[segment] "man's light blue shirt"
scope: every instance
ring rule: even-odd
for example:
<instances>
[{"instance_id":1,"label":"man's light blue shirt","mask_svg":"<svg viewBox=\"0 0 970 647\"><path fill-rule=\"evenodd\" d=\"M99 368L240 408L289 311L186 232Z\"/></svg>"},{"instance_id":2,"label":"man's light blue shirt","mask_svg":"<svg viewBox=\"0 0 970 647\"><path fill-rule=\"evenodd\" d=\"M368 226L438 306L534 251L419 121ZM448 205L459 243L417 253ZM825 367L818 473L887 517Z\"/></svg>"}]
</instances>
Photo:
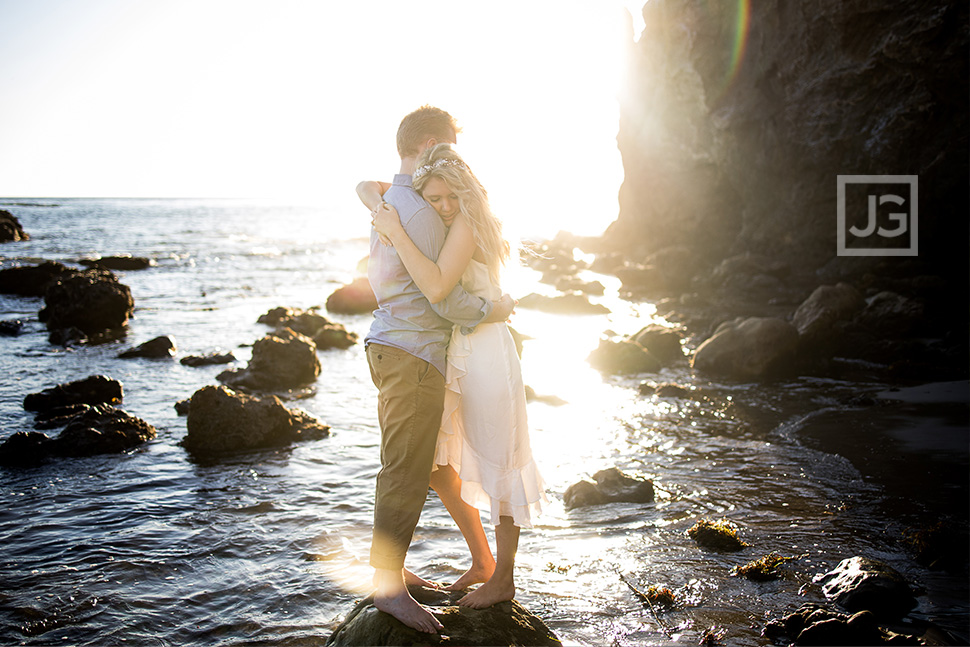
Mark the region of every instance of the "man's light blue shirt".
<instances>
[{"instance_id":1,"label":"man's light blue shirt","mask_svg":"<svg viewBox=\"0 0 970 647\"><path fill-rule=\"evenodd\" d=\"M397 347L430 363L444 375L446 353L453 325L460 325L467 333L491 313L491 301L467 293L458 284L445 300L432 305L413 281L394 248L382 244L376 232L372 228L368 269L369 280L378 302L378 309L374 311L375 320L365 338L365 346L371 342ZM428 205L413 188L411 175L397 174L383 198L397 210L406 233L425 256L436 262L447 235L447 229L433 208Z\"/></svg>"}]
</instances>

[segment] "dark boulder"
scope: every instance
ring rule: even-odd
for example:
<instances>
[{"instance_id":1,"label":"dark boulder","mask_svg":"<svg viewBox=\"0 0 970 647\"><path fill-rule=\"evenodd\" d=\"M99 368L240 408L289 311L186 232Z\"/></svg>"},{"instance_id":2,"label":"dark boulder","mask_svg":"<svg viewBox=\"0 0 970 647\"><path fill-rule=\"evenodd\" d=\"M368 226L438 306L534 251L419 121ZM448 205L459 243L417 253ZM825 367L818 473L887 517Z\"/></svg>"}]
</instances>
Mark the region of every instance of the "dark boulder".
<instances>
[{"instance_id":1,"label":"dark boulder","mask_svg":"<svg viewBox=\"0 0 970 647\"><path fill-rule=\"evenodd\" d=\"M0 269L0 293L40 297L44 296L48 286L53 280L66 273L71 273L75 271L60 263L48 261L35 266L25 266Z\"/></svg>"},{"instance_id":2,"label":"dark boulder","mask_svg":"<svg viewBox=\"0 0 970 647\"><path fill-rule=\"evenodd\" d=\"M95 375L84 379L55 386L26 396L23 405L27 411L40 412L67 406L79 404L95 405L100 404L113 404L120 403L123 398L123 387L120 382L103 375Z\"/></svg>"},{"instance_id":3,"label":"dark boulder","mask_svg":"<svg viewBox=\"0 0 970 647\"><path fill-rule=\"evenodd\" d=\"M48 287L45 294L45 307L38 315L51 331L71 327L78 328L90 337L123 328L134 311L134 301L129 287L119 282L109 270L93 269L64 274L56 278Z\"/></svg>"},{"instance_id":4,"label":"dark boulder","mask_svg":"<svg viewBox=\"0 0 970 647\"><path fill-rule=\"evenodd\" d=\"M257 397L236 392L221 386L207 386L196 392L189 401L187 412L187 434L180 444L195 456L216 456L228 453L285 446L298 441L318 439L329 435L329 427L305 411L286 408L276 396Z\"/></svg>"},{"instance_id":5,"label":"dark boulder","mask_svg":"<svg viewBox=\"0 0 970 647\"><path fill-rule=\"evenodd\" d=\"M146 269L155 265L155 260L142 257L134 257L130 255L116 255L118 256L101 257L94 259L88 259L80 260L79 263L87 267L121 271Z\"/></svg>"},{"instance_id":6,"label":"dark boulder","mask_svg":"<svg viewBox=\"0 0 970 647\"><path fill-rule=\"evenodd\" d=\"M648 503L654 501L655 496L653 482L625 475L618 469L614 467L600 471L593 475L592 481L584 480L571 485L564 493L564 504L567 509L617 502L640 503Z\"/></svg>"},{"instance_id":7,"label":"dark boulder","mask_svg":"<svg viewBox=\"0 0 970 647\"><path fill-rule=\"evenodd\" d=\"M111 453L122 453L156 437L156 429L146 422L110 405L102 404L85 408L78 415L64 417L67 423L63 430L53 439L40 432L18 432L6 440L0 447L0 464L17 467L27 467L36 465L51 457L80 457Z\"/></svg>"},{"instance_id":8,"label":"dark boulder","mask_svg":"<svg viewBox=\"0 0 970 647\"><path fill-rule=\"evenodd\" d=\"M312 337L317 346L318 350L325 350L333 348L345 349L357 343L358 339L357 333L347 331L345 327L340 324L332 323L324 326L317 330Z\"/></svg>"},{"instance_id":9,"label":"dark boulder","mask_svg":"<svg viewBox=\"0 0 970 647\"><path fill-rule=\"evenodd\" d=\"M218 365L231 363L237 361L232 352L220 352L216 351L205 355L192 355L184 357L180 360L181 364L192 367L212 365Z\"/></svg>"},{"instance_id":10,"label":"dark boulder","mask_svg":"<svg viewBox=\"0 0 970 647\"><path fill-rule=\"evenodd\" d=\"M146 342L134 348L124 351L117 356L120 358L126 359L135 358L173 358L177 351L177 347L175 342L170 336L160 336Z\"/></svg>"},{"instance_id":11,"label":"dark boulder","mask_svg":"<svg viewBox=\"0 0 970 647\"><path fill-rule=\"evenodd\" d=\"M561 646L561 642L544 623L514 600L500 603L484 609L475 609L457 606L458 601L466 591L453 592L433 590L427 588L409 587L412 596L431 611L444 627L437 635L425 634L409 628L391 616L378 610L370 597L357 604L325 643L329 646L422 645L460 645L469 647L502 645L517 646Z\"/></svg>"},{"instance_id":12,"label":"dark boulder","mask_svg":"<svg viewBox=\"0 0 970 647\"><path fill-rule=\"evenodd\" d=\"M343 314L364 314L373 312L377 307L377 301L367 277L360 277L349 284L339 288L330 295L326 302L326 308L328 312Z\"/></svg>"},{"instance_id":13,"label":"dark boulder","mask_svg":"<svg viewBox=\"0 0 970 647\"><path fill-rule=\"evenodd\" d=\"M889 618L897 618L903 616L916 606L917 602L908 583L899 572L881 561L857 556L843 561L833 570L814 579L822 584L823 592L827 598L833 600L846 609L853 612L867 610L880 617Z\"/></svg>"},{"instance_id":14,"label":"dark boulder","mask_svg":"<svg viewBox=\"0 0 970 647\"><path fill-rule=\"evenodd\" d=\"M5 210L0 210L0 242L24 241L29 240L29 236L23 229L18 219L12 214Z\"/></svg>"},{"instance_id":15,"label":"dark boulder","mask_svg":"<svg viewBox=\"0 0 970 647\"><path fill-rule=\"evenodd\" d=\"M245 369L230 369L219 374L217 379L231 387L246 390L267 391L292 389L306 386L312 383L320 374L321 366L313 340L289 329L283 328L260 339L254 344L251 360Z\"/></svg>"}]
</instances>

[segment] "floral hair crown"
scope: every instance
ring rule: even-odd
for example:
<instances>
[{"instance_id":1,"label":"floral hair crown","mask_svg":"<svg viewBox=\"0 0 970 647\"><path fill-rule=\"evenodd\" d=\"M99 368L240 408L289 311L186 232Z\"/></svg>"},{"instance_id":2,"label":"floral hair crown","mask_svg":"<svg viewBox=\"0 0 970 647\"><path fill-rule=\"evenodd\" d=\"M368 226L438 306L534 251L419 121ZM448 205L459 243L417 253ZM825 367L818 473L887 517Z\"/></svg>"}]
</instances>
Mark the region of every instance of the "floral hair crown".
<instances>
[{"instance_id":1,"label":"floral hair crown","mask_svg":"<svg viewBox=\"0 0 970 647\"><path fill-rule=\"evenodd\" d=\"M424 175L437 169L444 167L456 167L468 171L468 167L460 160L444 158L438 160L431 164L424 165L415 170L413 174L413 180L417 180Z\"/></svg>"}]
</instances>

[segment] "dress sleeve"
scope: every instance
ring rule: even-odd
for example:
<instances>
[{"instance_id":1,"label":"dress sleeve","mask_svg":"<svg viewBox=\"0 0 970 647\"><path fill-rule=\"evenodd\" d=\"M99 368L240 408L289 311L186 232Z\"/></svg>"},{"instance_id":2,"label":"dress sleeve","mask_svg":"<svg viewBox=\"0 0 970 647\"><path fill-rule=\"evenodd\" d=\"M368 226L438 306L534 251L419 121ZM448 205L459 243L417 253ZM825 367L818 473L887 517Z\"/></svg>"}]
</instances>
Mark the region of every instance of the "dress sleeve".
<instances>
[{"instance_id":1,"label":"dress sleeve","mask_svg":"<svg viewBox=\"0 0 970 647\"><path fill-rule=\"evenodd\" d=\"M491 313L492 305L490 301L466 292L459 282L445 299L436 304L431 304L431 309L444 319L460 326L464 334L470 334L479 323ZM424 207L415 213L407 223L403 223L405 231L420 251L429 259L436 262L448 231L432 208Z\"/></svg>"}]
</instances>

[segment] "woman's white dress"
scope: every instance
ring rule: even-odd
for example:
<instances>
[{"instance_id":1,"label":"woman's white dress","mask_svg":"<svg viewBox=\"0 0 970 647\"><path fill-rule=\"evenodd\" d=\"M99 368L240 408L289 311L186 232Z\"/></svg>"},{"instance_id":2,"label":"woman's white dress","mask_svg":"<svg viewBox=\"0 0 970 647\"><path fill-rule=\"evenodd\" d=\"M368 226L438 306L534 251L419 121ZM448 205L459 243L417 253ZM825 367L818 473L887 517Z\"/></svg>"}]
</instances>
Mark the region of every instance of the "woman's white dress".
<instances>
[{"instance_id":1,"label":"woman's white dress","mask_svg":"<svg viewBox=\"0 0 970 647\"><path fill-rule=\"evenodd\" d=\"M500 516L511 516L516 526L530 527L545 501L544 484L532 456L528 431L525 393L520 364L513 338L505 323L478 324L470 336L462 333L457 325L454 329L447 354L446 391L442 424L437 438L436 465L452 465L462 481L461 496L464 501L481 510L490 510L492 523L498 525ZM464 289L471 294L494 300L501 298L501 289L491 280L486 264L472 259L461 280Z\"/></svg>"}]
</instances>

